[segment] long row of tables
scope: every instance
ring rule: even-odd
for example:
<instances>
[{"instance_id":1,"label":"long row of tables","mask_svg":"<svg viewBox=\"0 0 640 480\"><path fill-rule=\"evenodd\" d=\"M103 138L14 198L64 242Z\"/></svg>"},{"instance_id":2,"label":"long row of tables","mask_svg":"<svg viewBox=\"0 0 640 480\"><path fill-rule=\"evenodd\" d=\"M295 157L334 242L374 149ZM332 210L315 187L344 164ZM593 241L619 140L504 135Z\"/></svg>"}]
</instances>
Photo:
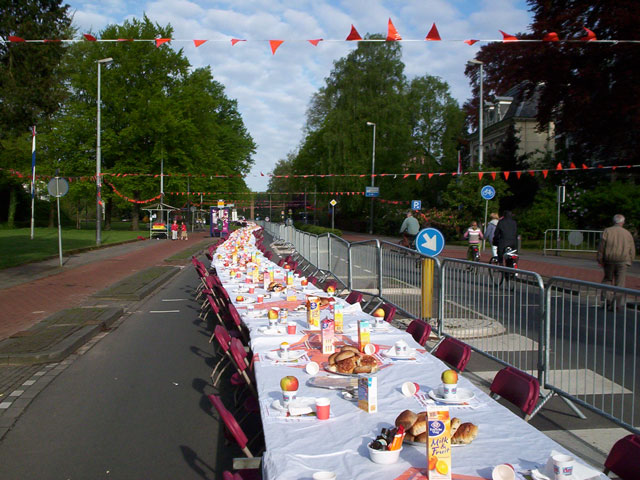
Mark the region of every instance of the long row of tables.
<instances>
[{"instance_id":1,"label":"long row of tables","mask_svg":"<svg viewBox=\"0 0 640 480\"><path fill-rule=\"evenodd\" d=\"M327 295L312 285L302 288L298 277L294 282L295 302L264 290L260 283L253 294L246 293L245 275L230 277L230 271L239 269L229 264L233 249L244 248L246 252L255 250L255 238L250 232L258 227L250 226L235 233L217 250L212 263L250 331L251 348L256 357L254 366L266 447L263 457L263 477L269 479L310 479L315 471L334 471L339 479L411 479L426 478L426 446L405 445L396 464L388 465L375 464L369 458L367 446L383 428L392 426L397 416L406 408L416 412L424 411L429 398L428 392L439 387L441 373L449 367L427 352L406 333L387 324L382 328L372 330L371 341L380 348L376 356L381 365L377 373L378 412L369 414L358 408L358 404L344 398L341 391L320 388L308 385L313 377L305 371L306 362L315 361L321 366L318 376L334 375L322 369L329 356L321 354L319 333L308 329L305 311L296 312L293 307L304 302L307 295ZM464 405L449 405L451 415L479 426L477 438L470 444L452 447L452 469L455 479L490 479L492 468L502 462L514 465L517 471L543 470L552 452L569 453L566 449L492 399L461 375L458 386L470 390L476 396ZM327 420L319 420L313 416L291 417L273 407L282 397L279 379L289 375L297 376L300 385L297 397L328 397L331 402L331 417ZM289 307L289 321L297 324L297 334L264 332L268 323L266 312L272 306ZM354 306L345 303L344 333L335 335L339 344L356 344L358 340L356 326L357 319L371 317ZM412 360L392 360L380 354L400 339L405 341L416 351ZM271 360L269 352L277 351L281 343L287 341L292 352L301 351L301 358L294 362ZM418 383L419 391L412 397L404 396L400 388L405 381ZM260 272L267 264L275 268L276 280L283 279L284 270L274 265L258 253L261 263ZM261 304L255 304L258 294L272 294ZM576 478L601 478L597 471L591 471L590 475ZM234 302L239 294L245 301ZM576 474L587 470L583 467L576 470ZM329 314L327 310L322 313L323 318Z\"/></svg>"}]
</instances>

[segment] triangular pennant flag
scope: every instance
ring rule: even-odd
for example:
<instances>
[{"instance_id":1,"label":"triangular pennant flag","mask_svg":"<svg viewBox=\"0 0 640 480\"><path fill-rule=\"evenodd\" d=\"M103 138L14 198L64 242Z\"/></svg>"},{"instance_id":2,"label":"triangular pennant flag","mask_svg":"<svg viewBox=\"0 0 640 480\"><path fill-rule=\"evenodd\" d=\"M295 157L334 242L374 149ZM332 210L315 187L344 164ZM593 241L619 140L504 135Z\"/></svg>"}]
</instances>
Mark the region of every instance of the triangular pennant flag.
<instances>
[{"instance_id":1,"label":"triangular pennant flag","mask_svg":"<svg viewBox=\"0 0 640 480\"><path fill-rule=\"evenodd\" d=\"M511 42L518 41L518 39L514 36L504 32L505 31L499 30L500 32L503 36L503 42Z\"/></svg>"},{"instance_id":2,"label":"triangular pennant flag","mask_svg":"<svg viewBox=\"0 0 640 480\"><path fill-rule=\"evenodd\" d=\"M493 180L495 180L497 172L491 172L490 175L491 175Z\"/></svg>"},{"instance_id":3,"label":"triangular pennant flag","mask_svg":"<svg viewBox=\"0 0 640 480\"><path fill-rule=\"evenodd\" d=\"M172 40L169 38L158 38L156 39L155 40L155 44L157 48L161 45L165 43L169 42Z\"/></svg>"},{"instance_id":4,"label":"triangular pennant flag","mask_svg":"<svg viewBox=\"0 0 640 480\"><path fill-rule=\"evenodd\" d=\"M478 172L479 181L480 180L481 180L483 176L484 172Z\"/></svg>"},{"instance_id":5,"label":"triangular pennant flag","mask_svg":"<svg viewBox=\"0 0 640 480\"><path fill-rule=\"evenodd\" d=\"M575 164L572 162L570 162L570 167L571 169L575 169L577 168Z\"/></svg>"},{"instance_id":6,"label":"triangular pennant flag","mask_svg":"<svg viewBox=\"0 0 640 480\"><path fill-rule=\"evenodd\" d=\"M429 173L428 176L429 179L431 179L434 174L433 173Z\"/></svg>"},{"instance_id":7,"label":"triangular pennant flag","mask_svg":"<svg viewBox=\"0 0 640 480\"><path fill-rule=\"evenodd\" d=\"M550 41L555 42L559 41L559 38L556 32L548 32L550 33L546 33L543 38L543 41Z\"/></svg>"},{"instance_id":8,"label":"triangular pennant flag","mask_svg":"<svg viewBox=\"0 0 640 480\"><path fill-rule=\"evenodd\" d=\"M97 41L96 37L90 34L83 34L84 38L88 41Z\"/></svg>"},{"instance_id":9,"label":"triangular pennant flag","mask_svg":"<svg viewBox=\"0 0 640 480\"><path fill-rule=\"evenodd\" d=\"M597 40L595 33L591 30L585 27L582 28L587 32L587 35L583 37L580 38L580 40L585 41L592 41Z\"/></svg>"},{"instance_id":10,"label":"triangular pennant flag","mask_svg":"<svg viewBox=\"0 0 640 480\"><path fill-rule=\"evenodd\" d=\"M10 42L18 43L23 42L25 42L25 39L21 37L15 36L9 36L8 38Z\"/></svg>"},{"instance_id":11,"label":"triangular pennant flag","mask_svg":"<svg viewBox=\"0 0 640 480\"><path fill-rule=\"evenodd\" d=\"M416 174L416 180L418 180L422 174L418 173L420 174Z\"/></svg>"},{"instance_id":12,"label":"triangular pennant flag","mask_svg":"<svg viewBox=\"0 0 640 480\"><path fill-rule=\"evenodd\" d=\"M521 174L523 172L520 171L516 171L516 175L519 180L521 176Z\"/></svg>"},{"instance_id":13,"label":"triangular pennant flag","mask_svg":"<svg viewBox=\"0 0 640 480\"><path fill-rule=\"evenodd\" d=\"M582 169L587 169L590 168L585 165L587 164L582 164Z\"/></svg>"},{"instance_id":14,"label":"triangular pennant flag","mask_svg":"<svg viewBox=\"0 0 640 480\"><path fill-rule=\"evenodd\" d=\"M232 47L233 46L240 42L244 42L247 40L243 39L239 39L233 38L231 40Z\"/></svg>"},{"instance_id":15,"label":"triangular pennant flag","mask_svg":"<svg viewBox=\"0 0 640 480\"><path fill-rule=\"evenodd\" d=\"M464 40L464 44L465 43L471 46L479 41L480 40L474 39L466 39L468 40Z\"/></svg>"},{"instance_id":16,"label":"triangular pennant flag","mask_svg":"<svg viewBox=\"0 0 640 480\"><path fill-rule=\"evenodd\" d=\"M194 44L196 48L200 46L206 42L208 40L193 40Z\"/></svg>"},{"instance_id":17,"label":"triangular pennant flag","mask_svg":"<svg viewBox=\"0 0 640 480\"><path fill-rule=\"evenodd\" d=\"M409 174L405 174L403 177L403 179L404 179L408 178Z\"/></svg>"},{"instance_id":18,"label":"triangular pennant flag","mask_svg":"<svg viewBox=\"0 0 640 480\"><path fill-rule=\"evenodd\" d=\"M615 171L617 167L618 166L612 166L612 170Z\"/></svg>"},{"instance_id":19,"label":"triangular pennant flag","mask_svg":"<svg viewBox=\"0 0 640 480\"><path fill-rule=\"evenodd\" d=\"M389 18L388 25L388 31L386 39L388 41L398 41L402 40L402 37L400 36L392 22L391 18Z\"/></svg>"},{"instance_id":20,"label":"triangular pennant flag","mask_svg":"<svg viewBox=\"0 0 640 480\"><path fill-rule=\"evenodd\" d=\"M511 172L509 171L504 171L503 174L505 178L505 180L508 180L509 176Z\"/></svg>"},{"instance_id":21,"label":"triangular pennant flag","mask_svg":"<svg viewBox=\"0 0 640 480\"><path fill-rule=\"evenodd\" d=\"M275 55L276 52L279 47L284 41L282 40L269 40L270 48L271 46L272 55Z\"/></svg>"},{"instance_id":22,"label":"triangular pennant flag","mask_svg":"<svg viewBox=\"0 0 640 480\"><path fill-rule=\"evenodd\" d=\"M319 42L323 41L323 39L321 38L317 39L312 39L308 40L308 42L315 46L317 46Z\"/></svg>"},{"instance_id":23,"label":"triangular pennant flag","mask_svg":"<svg viewBox=\"0 0 640 480\"><path fill-rule=\"evenodd\" d=\"M348 41L355 41L362 40L362 38L352 23L351 27L351 31L347 38L345 39Z\"/></svg>"},{"instance_id":24,"label":"triangular pennant flag","mask_svg":"<svg viewBox=\"0 0 640 480\"><path fill-rule=\"evenodd\" d=\"M562 170L563 168L560 162L559 161L556 167L556 170Z\"/></svg>"},{"instance_id":25,"label":"triangular pennant flag","mask_svg":"<svg viewBox=\"0 0 640 480\"><path fill-rule=\"evenodd\" d=\"M425 39L425 40L430 41L441 41L441 37L440 36L435 23L434 22L430 30Z\"/></svg>"},{"instance_id":26,"label":"triangular pennant flag","mask_svg":"<svg viewBox=\"0 0 640 480\"><path fill-rule=\"evenodd\" d=\"M548 170L542 170L543 176L546 179L548 172Z\"/></svg>"},{"instance_id":27,"label":"triangular pennant flag","mask_svg":"<svg viewBox=\"0 0 640 480\"><path fill-rule=\"evenodd\" d=\"M530 175L534 177L535 176L535 172L534 170L530 170L529 173Z\"/></svg>"}]
</instances>

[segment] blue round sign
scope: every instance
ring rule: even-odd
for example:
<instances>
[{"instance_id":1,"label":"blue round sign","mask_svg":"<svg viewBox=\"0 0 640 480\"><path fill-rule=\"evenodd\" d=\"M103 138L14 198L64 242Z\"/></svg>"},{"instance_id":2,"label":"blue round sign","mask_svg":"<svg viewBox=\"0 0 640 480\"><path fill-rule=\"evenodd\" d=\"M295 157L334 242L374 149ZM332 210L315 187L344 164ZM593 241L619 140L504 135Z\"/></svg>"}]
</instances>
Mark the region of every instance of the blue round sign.
<instances>
[{"instance_id":1,"label":"blue round sign","mask_svg":"<svg viewBox=\"0 0 640 480\"><path fill-rule=\"evenodd\" d=\"M494 198L495 194L496 193L494 188L490 185L485 185L481 190L481 194L482 198L486 200L490 200Z\"/></svg>"},{"instance_id":2,"label":"blue round sign","mask_svg":"<svg viewBox=\"0 0 640 480\"><path fill-rule=\"evenodd\" d=\"M425 255L432 256L436 256L441 253L445 246L445 240L443 234L438 230L434 228L426 228L418 232L415 241L417 251Z\"/></svg>"}]
</instances>

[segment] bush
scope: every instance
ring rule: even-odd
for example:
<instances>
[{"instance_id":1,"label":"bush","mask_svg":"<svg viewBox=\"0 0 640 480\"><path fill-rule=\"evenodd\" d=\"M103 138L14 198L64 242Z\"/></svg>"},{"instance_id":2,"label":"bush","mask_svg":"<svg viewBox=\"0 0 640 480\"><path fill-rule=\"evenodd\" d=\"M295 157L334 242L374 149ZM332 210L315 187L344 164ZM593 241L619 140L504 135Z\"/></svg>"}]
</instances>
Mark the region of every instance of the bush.
<instances>
[{"instance_id":1,"label":"bush","mask_svg":"<svg viewBox=\"0 0 640 480\"><path fill-rule=\"evenodd\" d=\"M299 230L304 231L311 234L317 235L321 235L325 234L330 233L337 236L342 237L342 231L338 229L327 228L310 224L306 224L299 222L295 222L294 227Z\"/></svg>"}]
</instances>

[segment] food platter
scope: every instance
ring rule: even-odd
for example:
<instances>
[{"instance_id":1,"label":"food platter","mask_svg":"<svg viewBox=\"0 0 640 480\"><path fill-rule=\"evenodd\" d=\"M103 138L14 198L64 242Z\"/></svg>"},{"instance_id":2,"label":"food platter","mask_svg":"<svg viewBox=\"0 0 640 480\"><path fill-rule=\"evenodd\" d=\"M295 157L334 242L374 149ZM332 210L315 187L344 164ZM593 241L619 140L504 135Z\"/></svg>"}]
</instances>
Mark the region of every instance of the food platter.
<instances>
[{"instance_id":1,"label":"food platter","mask_svg":"<svg viewBox=\"0 0 640 480\"><path fill-rule=\"evenodd\" d=\"M455 405L465 403L475 398L475 394L471 390L464 388L457 388L457 398L444 398L441 387L436 388L438 389L428 391L428 394L432 399L442 403Z\"/></svg>"},{"instance_id":2,"label":"food platter","mask_svg":"<svg viewBox=\"0 0 640 480\"><path fill-rule=\"evenodd\" d=\"M355 378L346 378L343 376L339 377L329 376L316 376L311 378L307 381L307 385L312 387L323 388L333 390L344 390L356 387L357 385Z\"/></svg>"},{"instance_id":3,"label":"food platter","mask_svg":"<svg viewBox=\"0 0 640 480\"><path fill-rule=\"evenodd\" d=\"M329 365L327 362L323 362L322 367L325 371L334 375L336 375L348 377L354 377L356 378L364 376L369 376L377 373L377 369L376 372L366 373L343 373L335 371L333 371L329 369Z\"/></svg>"}]
</instances>

